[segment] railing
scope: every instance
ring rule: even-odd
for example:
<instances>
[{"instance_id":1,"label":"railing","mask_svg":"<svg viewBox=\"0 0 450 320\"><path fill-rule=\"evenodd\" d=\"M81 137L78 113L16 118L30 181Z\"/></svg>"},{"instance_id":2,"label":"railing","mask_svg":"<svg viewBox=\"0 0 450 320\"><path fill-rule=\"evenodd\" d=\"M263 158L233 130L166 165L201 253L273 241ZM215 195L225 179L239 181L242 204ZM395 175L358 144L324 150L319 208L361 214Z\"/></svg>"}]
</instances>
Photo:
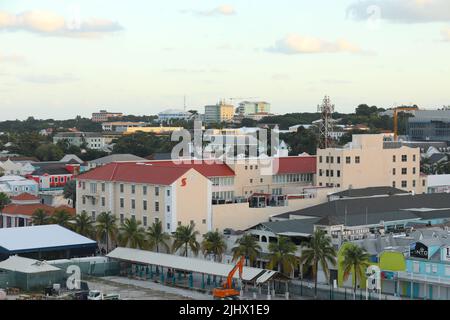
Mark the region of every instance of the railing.
<instances>
[{"instance_id":1,"label":"railing","mask_svg":"<svg viewBox=\"0 0 450 320\"><path fill-rule=\"evenodd\" d=\"M450 287L450 278L447 278L438 276L434 276L422 275L409 272L399 272L398 275L399 280L414 281L418 281L428 283L438 284L445 285L449 285Z\"/></svg>"}]
</instances>

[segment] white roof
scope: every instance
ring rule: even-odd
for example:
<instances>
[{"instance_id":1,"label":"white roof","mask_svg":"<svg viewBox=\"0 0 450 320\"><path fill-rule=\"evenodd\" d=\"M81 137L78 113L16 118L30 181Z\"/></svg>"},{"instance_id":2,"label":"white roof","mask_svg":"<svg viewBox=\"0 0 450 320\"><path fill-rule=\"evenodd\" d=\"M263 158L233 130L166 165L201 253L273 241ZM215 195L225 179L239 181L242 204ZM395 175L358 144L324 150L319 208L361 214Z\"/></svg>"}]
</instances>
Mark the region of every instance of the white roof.
<instances>
[{"instance_id":1,"label":"white roof","mask_svg":"<svg viewBox=\"0 0 450 320\"><path fill-rule=\"evenodd\" d=\"M107 257L115 259L144 264L161 266L176 269L219 276L223 277L227 277L230 272L234 267L234 265L219 263L211 261L166 254L127 248L117 248L107 255ZM244 267L243 272L243 281L254 281L257 283L262 283L272 278L273 276L278 275L278 272L258 268ZM239 278L239 272L237 272L233 278Z\"/></svg>"},{"instance_id":2,"label":"white roof","mask_svg":"<svg viewBox=\"0 0 450 320\"><path fill-rule=\"evenodd\" d=\"M427 181L428 187L445 186L450 186L450 175L430 175L427 177Z\"/></svg>"},{"instance_id":3,"label":"white roof","mask_svg":"<svg viewBox=\"0 0 450 320\"><path fill-rule=\"evenodd\" d=\"M39 273L46 272L59 271L60 269L56 267L50 265L44 261L40 261L32 259L16 256L10 256L7 260L0 262L0 269L4 270L21 272L24 273Z\"/></svg>"},{"instance_id":4,"label":"white roof","mask_svg":"<svg viewBox=\"0 0 450 320\"><path fill-rule=\"evenodd\" d=\"M46 248L66 247L67 246L96 244L96 242L69 230L58 225L45 225L43 226L17 227L18 228L6 228L0 229L0 249L3 248L11 252L15 252L23 250Z\"/></svg>"},{"instance_id":5,"label":"white roof","mask_svg":"<svg viewBox=\"0 0 450 320\"><path fill-rule=\"evenodd\" d=\"M27 180L27 179L21 176L15 175L6 175L1 177L0 178L0 182L17 181L22 181Z\"/></svg>"}]
</instances>

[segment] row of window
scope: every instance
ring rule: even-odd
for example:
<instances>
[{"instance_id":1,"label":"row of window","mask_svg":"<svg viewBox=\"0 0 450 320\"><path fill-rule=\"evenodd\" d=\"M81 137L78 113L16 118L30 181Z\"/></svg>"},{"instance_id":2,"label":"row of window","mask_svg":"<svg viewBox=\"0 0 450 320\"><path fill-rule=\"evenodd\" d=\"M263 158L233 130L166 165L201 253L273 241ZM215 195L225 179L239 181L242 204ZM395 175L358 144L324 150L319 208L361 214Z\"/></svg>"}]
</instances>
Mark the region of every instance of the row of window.
<instances>
[{"instance_id":1,"label":"row of window","mask_svg":"<svg viewBox=\"0 0 450 320\"><path fill-rule=\"evenodd\" d=\"M143 199L142 204L142 210L144 211L148 211L148 201ZM154 203L154 211L159 213L160 209L160 204L157 200ZM101 207L106 207L106 199L105 197L101 197L100 202ZM124 198L120 198L119 203L120 208L125 208L125 200ZM136 208L136 201L135 199L131 199L131 209L135 210ZM93 198L91 199L91 203L94 207L96 204L96 200L97 199ZM170 205L166 205L166 211L170 213L171 209ZM82 202L84 206L86 203L86 197L82 197Z\"/></svg>"},{"instance_id":2,"label":"row of window","mask_svg":"<svg viewBox=\"0 0 450 320\"><path fill-rule=\"evenodd\" d=\"M335 163L335 157L331 156L326 156L325 158L325 162L331 164ZM352 160L352 157L348 156L344 159L346 164L351 164ZM361 163L361 159L360 156L355 156L354 162L357 164ZM401 157L401 161L403 162L407 162L408 160L408 156L406 155L402 155ZM336 163L339 164L341 163L341 157L337 156L339 157L336 157ZM319 163L323 163L323 156L319 156ZM393 157L393 162L397 162L397 158L395 154ZM414 155L413 156L413 161L416 162L418 156Z\"/></svg>"},{"instance_id":3,"label":"row of window","mask_svg":"<svg viewBox=\"0 0 450 320\"><path fill-rule=\"evenodd\" d=\"M335 176L334 172L335 172L334 170L324 170L320 169L319 171L319 175L321 178L324 174L325 171L325 176L328 177L333 177ZM340 170L336 170L336 176L337 177L341 177L341 172Z\"/></svg>"},{"instance_id":4,"label":"row of window","mask_svg":"<svg viewBox=\"0 0 450 320\"><path fill-rule=\"evenodd\" d=\"M408 188L408 181L404 180L405 181L401 181L401 188ZM415 188L417 184L415 179L414 181L413 179L412 183L412 187ZM397 185L395 181L394 181L392 185L395 189L397 186ZM423 186L425 186L425 179L423 182Z\"/></svg>"},{"instance_id":5,"label":"row of window","mask_svg":"<svg viewBox=\"0 0 450 320\"><path fill-rule=\"evenodd\" d=\"M213 186L233 186L234 184L234 177L217 177L215 178L211 178L211 179Z\"/></svg>"},{"instance_id":6,"label":"row of window","mask_svg":"<svg viewBox=\"0 0 450 320\"><path fill-rule=\"evenodd\" d=\"M313 180L313 174L286 174L282 175L277 175L273 176L273 183L278 184L290 183L305 182L312 182Z\"/></svg>"},{"instance_id":7,"label":"row of window","mask_svg":"<svg viewBox=\"0 0 450 320\"><path fill-rule=\"evenodd\" d=\"M97 193L97 183L90 183L89 185L90 189L90 193ZM136 185L132 185L130 186L131 190L131 194L136 194L137 190L137 186ZM155 197L160 195L160 187L155 187L154 189L154 193ZM148 187L144 185L143 187L142 185L142 191L143 195L147 195L148 193ZM120 193L124 193L125 191L125 185L120 183L119 188ZM106 191L106 185L105 183L101 183L101 191L104 192ZM85 190L86 188L86 183L82 181L82 189ZM166 192L166 193L169 198L171 194L169 188Z\"/></svg>"},{"instance_id":8,"label":"row of window","mask_svg":"<svg viewBox=\"0 0 450 320\"><path fill-rule=\"evenodd\" d=\"M402 168L401 170L401 174L403 175L407 175L408 173L408 169L406 168ZM416 174L417 170L415 167L414 167L412 171L413 174ZM397 172L396 168L393 168L393 172L392 170L393 175L396 175L396 170Z\"/></svg>"},{"instance_id":9,"label":"row of window","mask_svg":"<svg viewBox=\"0 0 450 320\"><path fill-rule=\"evenodd\" d=\"M223 191L221 192L213 192L212 195L212 199L217 200L233 200L234 198L234 192L232 191Z\"/></svg>"}]
</instances>

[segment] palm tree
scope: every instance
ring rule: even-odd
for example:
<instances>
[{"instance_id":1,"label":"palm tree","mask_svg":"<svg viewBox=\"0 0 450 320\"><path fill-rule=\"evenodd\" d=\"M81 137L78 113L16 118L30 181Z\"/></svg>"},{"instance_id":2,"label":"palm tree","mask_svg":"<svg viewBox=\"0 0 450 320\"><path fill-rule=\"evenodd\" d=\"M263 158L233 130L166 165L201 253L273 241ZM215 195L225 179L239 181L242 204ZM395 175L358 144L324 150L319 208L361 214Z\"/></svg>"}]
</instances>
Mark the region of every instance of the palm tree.
<instances>
[{"instance_id":1,"label":"palm tree","mask_svg":"<svg viewBox=\"0 0 450 320\"><path fill-rule=\"evenodd\" d=\"M70 228L71 224L71 220L72 218L68 211L64 209L58 209L56 210L55 210L50 220L53 224L57 224L61 226L66 228Z\"/></svg>"},{"instance_id":2,"label":"palm tree","mask_svg":"<svg viewBox=\"0 0 450 320\"><path fill-rule=\"evenodd\" d=\"M51 219L49 215L44 209L40 208L35 210L32 215L32 224L35 226L46 225L50 223L51 221Z\"/></svg>"},{"instance_id":3,"label":"palm tree","mask_svg":"<svg viewBox=\"0 0 450 320\"><path fill-rule=\"evenodd\" d=\"M74 227L73 227L75 232L84 236L88 237L92 237L95 233L94 227L93 224L94 223L92 219L88 214L86 211L82 211L82 213L76 216L75 221Z\"/></svg>"},{"instance_id":4,"label":"palm tree","mask_svg":"<svg viewBox=\"0 0 450 320\"><path fill-rule=\"evenodd\" d=\"M329 279L329 271L328 264L336 265L336 251L333 246L331 242L331 238L327 236L323 230L317 230L311 238L309 242L302 245L302 254L300 260L300 264L307 267L311 267L315 285L315 298L317 298L317 291L318 271L319 263L326 277Z\"/></svg>"},{"instance_id":5,"label":"palm tree","mask_svg":"<svg viewBox=\"0 0 450 320\"><path fill-rule=\"evenodd\" d=\"M170 251L170 246L169 248L168 242L170 239L170 235L169 235L163 231L163 229L161 221L157 221L159 222L154 222L148 229L147 233L149 242L148 244L150 249L152 250L156 249L156 252L160 253L159 252L160 245L164 247L167 253L168 252Z\"/></svg>"},{"instance_id":6,"label":"palm tree","mask_svg":"<svg viewBox=\"0 0 450 320\"><path fill-rule=\"evenodd\" d=\"M278 242L272 243L269 244L268 248L270 252L268 268L273 269L277 267L278 271L287 274L285 275L290 275L295 268L298 264L298 258L294 255L297 250L297 246L287 237L280 237Z\"/></svg>"},{"instance_id":7,"label":"palm tree","mask_svg":"<svg viewBox=\"0 0 450 320\"><path fill-rule=\"evenodd\" d=\"M173 251L175 252L180 249L184 249L182 251L183 255L187 257L189 248L190 248L193 253L197 256L200 250L200 244L196 239L199 234L199 232L195 230L195 224L191 224L186 226L179 226L176 231L174 235L174 242L172 248Z\"/></svg>"},{"instance_id":8,"label":"palm tree","mask_svg":"<svg viewBox=\"0 0 450 320\"><path fill-rule=\"evenodd\" d=\"M102 212L97 218L96 233L98 241L106 241L106 252L109 253L109 245L110 241L116 241L118 230L116 222L117 221L116 217L111 214L112 213Z\"/></svg>"},{"instance_id":9,"label":"palm tree","mask_svg":"<svg viewBox=\"0 0 450 320\"><path fill-rule=\"evenodd\" d=\"M344 249L343 253L342 268L344 272L344 282L349 278L350 273L354 274L353 275L354 289L354 299L356 299L356 293L357 287L360 283L366 270L370 263L369 260L370 257L366 250L354 244L350 244Z\"/></svg>"},{"instance_id":10,"label":"palm tree","mask_svg":"<svg viewBox=\"0 0 450 320\"><path fill-rule=\"evenodd\" d=\"M0 192L0 213L4 208L4 207L10 203L11 202L10 198L5 194L6 193Z\"/></svg>"},{"instance_id":11,"label":"palm tree","mask_svg":"<svg viewBox=\"0 0 450 320\"><path fill-rule=\"evenodd\" d=\"M145 229L141 225L142 223L133 218L129 219L127 218L124 222L119 229L119 235L118 239L121 246L126 246L135 249L140 249L144 247L146 238Z\"/></svg>"},{"instance_id":12,"label":"palm tree","mask_svg":"<svg viewBox=\"0 0 450 320\"><path fill-rule=\"evenodd\" d=\"M227 248L227 246L223 237L218 231L214 231L216 232L209 232L204 235L203 236L204 239L202 243L202 251L204 255L213 255L214 257L214 261L218 261L220 262L224 253Z\"/></svg>"},{"instance_id":13,"label":"palm tree","mask_svg":"<svg viewBox=\"0 0 450 320\"><path fill-rule=\"evenodd\" d=\"M246 234L242 237L236 241L236 247L232 248L233 256L233 261L237 261L240 257L244 256L246 260L246 266L253 266L255 261L258 257L261 251L261 248L256 239L250 234Z\"/></svg>"}]
</instances>

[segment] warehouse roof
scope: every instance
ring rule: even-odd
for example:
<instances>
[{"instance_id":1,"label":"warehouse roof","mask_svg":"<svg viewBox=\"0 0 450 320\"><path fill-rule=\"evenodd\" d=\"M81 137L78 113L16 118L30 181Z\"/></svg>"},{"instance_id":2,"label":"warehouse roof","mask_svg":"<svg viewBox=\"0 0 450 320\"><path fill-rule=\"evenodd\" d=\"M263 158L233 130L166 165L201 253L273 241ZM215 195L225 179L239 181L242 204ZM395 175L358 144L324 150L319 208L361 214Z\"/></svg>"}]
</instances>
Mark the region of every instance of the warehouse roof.
<instances>
[{"instance_id":1,"label":"warehouse roof","mask_svg":"<svg viewBox=\"0 0 450 320\"><path fill-rule=\"evenodd\" d=\"M100 158L90 161L92 163L96 163L94 164L101 165L108 164L114 162L138 161L146 161L146 159L130 154L113 154L115 155L111 155Z\"/></svg>"},{"instance_id":2,"label":"warehouse roof","mask_svg":"<svg viewBox=\"0 0 450 320\"><path fill-rule=\"evenodd\" d=\"M0 262L0 269L3 270L12 271L30 274L31 273L38 273L49 272L57 271L62 270L49 264L44 261L40 261L32 259L16 256L10 256L7 260Z\"/></svg>"},{"instance_id":3,"label":"warehouse roof","mask_svg":"<svg viewBox=\"0 0 450 320\"><path fill-rule=\"evenodd\" d=\"M331 196L336 197L341 197L345 198L350 197L356 198L357 197L367 197L383 195L391 195L404 194L408 194L408 192L406 191L391 187L387 186L386 187L382 186L380 187L373 187L358 189L350 189L343 191L331 194Z\"/></svg>"},{"instance_id":4,"label":"warehouse roof","mask_svg":"<svg viewBox=\"0 0 450 320\"><path fill-rule=\"evenodd\" d=\"M46 225L42 226L21 227L13 228L6 228L0 229L0 252L2 251L11 254L18 254L40 250L61 249L79 247L95 246L96 242L69 230L58 225Z\"/></svg>"},{"instance_id":5,"label":"warehouse roof","mask_svg":"<svg viewBox=\"0 0 450 320\"><path fill-rule=\"evenodd\" d=\"M235 266L211 261L159 253L134 249L124 248L119 247L115 249L107 255L107 257L118 260L147 265L152 265L176 269L198 273L201 273L223 277L227 277L229 273ZM263 283L275 277L282 277L279 273L275 271L249 267L243 267L243 280L259 283ZM235 278L239 278L239 274L235 273Z\"/></svg>"}]
</instances>

